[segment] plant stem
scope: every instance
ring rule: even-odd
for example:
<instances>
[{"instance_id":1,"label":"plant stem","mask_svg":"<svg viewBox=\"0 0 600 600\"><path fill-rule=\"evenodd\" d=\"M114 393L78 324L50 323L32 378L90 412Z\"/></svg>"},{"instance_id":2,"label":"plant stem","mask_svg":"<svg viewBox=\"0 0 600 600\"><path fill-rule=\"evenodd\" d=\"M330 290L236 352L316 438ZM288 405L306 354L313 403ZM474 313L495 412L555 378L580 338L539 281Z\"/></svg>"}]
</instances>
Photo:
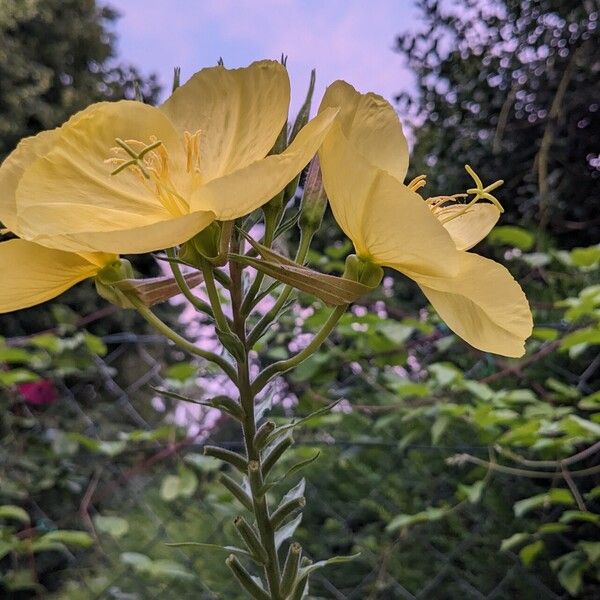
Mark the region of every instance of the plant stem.
<instances>
[{"instance_id":1,"label":"plant stem","mask_svg":"<svg viewBox=\"0 0 600 600\"><path fill-rule=\"evenodd\" d=\"M264 273L258 272L249 290L248 291L241 307L241 311L243 315L248 315L253 308L255 299L260 290L260 288L264 279ZM270 248L272 244L276 223L274 219L265 219L265 230L262 243L265 246Z\"/></svg>"},{"instance_id":2,"label":"plant stem","mask_svg":"<svg viewBox=\"0 0 600 600\"><path fill-rule=\"evenodd\" d=\"M170 261L170 267L177 283L183 295L197 310L206 314L214 318L213 312L209 304L206 303L199 299L192 291L187 284L179 266L174 260ZM176 259L174 248L166 249L166 254L171 259Z\"/></svg>"},{"instance_id":3,"label":"plant stem","mask_svg":"<svg viewBox=\"0 0 600 600\"><path fill-rule=\"evenodd\" d=\"M202 260L202 270L204 277L207 293L218 330L224 333L230 331L229 325L222 308L215 282L213 267L208 260Z\"/></svg>"},{"instance_id":4,"label":"plant stem","mask_svg":"<svg viewBox=\"0 0 600 600\"><path fill-rule=\"evenodd\" d=\"M245 316L242 309L242 288L241 275L242 271L240 266L232 262L231 267L232 284L230 289L233 315L234 331L241 340L244 346L244 360L238 360L237 371L237 385L240 396L240 402L243 411L242 428L247 459L249 467L248 478L250 485L253 512L261 544L266 553L267 559L264 565L264 573L272 600L281 600L280 592L281 572L278 555L275 543L275 531L272 525L266 497L262 489L262 465L260 449L256 443L255 399L250 381L248 349L245 338ZM232 252L237 250L238 241L232 239ZM251 468L255 470L253 474L249 473Z\"/></svg>"},{"instance_id":5,"label":"plant stem","mask_svg":"<svg viewBox=\"0 0 600 600\"><path fill-rule=\"evenodd\" d=\"M325 323L312 340L302 351L293 356L288 359L276 362L267 367L263 372L258 375L252 385L252 392L256 394L261 391L268 382L276 375L287 371L297 366L306 359L316 352L335 327L337 323L346 310L348 305L340 305L333 310Z\"/></svg>"},{"instance_id":6,"label":"plant stem","mask_svg":"<svg viewBox=\"0 0 600 600\"><path fill-rule=\"evenodd\" d=\"M177 333L173 330L159 318L135 296L132 294L127 296L129 300L141 316L152 326L167 338L184 350L190 353L212 362L220 367L232 381L237 382L237 375L232 365L223 358L209 351L203 350Z\"/></svg>"},{"instance_id":7,"label":"plant stem","mask_svg":"<svg viewBox=\"0 0 600 600\"><path fill-rule=\"evenodd\" d=\"M287 284L282 290L275 304L257 323L248 336L248 345L251 349L260 338L264 331L277 316L292 292L294 288ZM304 264L312 239L313 235L305 235L304 230L301 234L300 244L296 256L295 261L300 264Z\"/></svg>"}]
</instances>

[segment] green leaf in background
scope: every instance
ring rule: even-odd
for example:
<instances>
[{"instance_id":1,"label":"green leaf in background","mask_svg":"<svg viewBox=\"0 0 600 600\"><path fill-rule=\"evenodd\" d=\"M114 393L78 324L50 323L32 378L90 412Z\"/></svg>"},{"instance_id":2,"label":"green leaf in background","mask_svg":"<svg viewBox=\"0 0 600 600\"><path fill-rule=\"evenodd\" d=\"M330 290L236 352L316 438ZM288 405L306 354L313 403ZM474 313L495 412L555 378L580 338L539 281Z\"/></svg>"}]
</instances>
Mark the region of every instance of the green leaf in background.
<instances>
[{"instance_id":1,"label":"green leaf in background","mask_svg":"<svg viewBox=\"0 0 600 600\"><path fill-rule=\"evenodd\" d=\"M564 523L581 522L595 523L596 524L600 523L600 514L593 513L585 511L580 511L570 510L563 513L560 518L560 522Z\"/></svg>"},{"instance_id":2,"label":"green leaf in background","mask_svg":"<svg viewBox=\"0 0 600 600\"><path fill-rule=\"evenodd\" d=\"M462 378L462 373L456 366L451 363L434 363L429 365L428 369L438 383L440 387L444 387L453 383Z\"/></svg>"},{"instance_id":3,"label":"green leaf in background","mask_svg":"<svg viewBox=\"0 0 600 600\"><path fill-rule=\"evenodd\" d=\"M468 486L461 483L458 488L460 497L465 498L472 504L477 504L480 500L485 487L485 480L480 480Z\"/></svg>"},{"instance_id":4,"label":"green leaf in background","mask_svg":"<svg viewBox=\"0 0 600 600\"><path fill-rule=\"evenodd\" d=\"M10 364L19 363L29 363L33 354L21 348L8 347L4 346L0 343L0 363L2 362Z\"/></svg>"},{"instance_id":5,"label":"green leaf in background","mask_svg":"<svg viewBox=\"0 0 600 600\"><path fill-rule=\"evenodd\" d=\"M518 532L513 534L509 537L503 540L501 544L500 550L504 552L511 550L516 547L522 545L523 543L531 538L531 534L522 532Z\"/></svg>"},{"instance_id":6,"label":"green leaf in background","mask_svg":"<svg viewBox=\"0 0 600 600\"><path fill-rule=\"evenodd\" d=\"M7 371L0 371L0 386L10 386L22 383L26 383L36 381L41 378L35 373L26 369L19 368Z\"/></svg>"},{"instance_id":7,"label":"green leaf in background","mask_svg":"<svg viewBox=\"0 0 600 600\"><path fill-rule=\"evenodd\" d=\"M94 542L92 537L87 532L74 530L57 530L44 534L38 541L45 542L63 544L69 547L76 547L87 548L93 545Z\"/></svg>"},{"instance_id":8,"label":"green leaf in background","mask_svg":"<svg viewBox=\"0 0 600 600\"><path fill-rule=\"evenodd\" d=\"M196 453L189 453L184 457L184 461L190 465L205 473L211 473L219 471L224 462L216 458Z\"/></svg>"},{"instance_id":9,"label":"green leaf in background","mask_svg":"<svg viewBox=\"0 0 600 600\"><path fill-rule=\"evenodd\" d=\"M534 327L532 334L533 338L543 341L553 341L558 338L559 332L555 329L548 327Z\"/></svg>"},{"instance_id":10,"label":"green leaf in background","mask_svg":"<svg viewBox=\"0 0 600 600\"><path fill-rule=\"evenodd\" d=\"M120 538L128 532L129 524L127 520L120 517L97 515L92 519L97 530L102 533L105 533L115 538Z\"/></svg>"},{"instance_id":11,"label":"green leaf in background","mask_svg":"<svg viewBox=\"0 0 600 600\"><path fill-rule=\"evenodd\" d=\"M390 533L411 525L427 522L440 520L442 518L447 514L449 508L438 508L430 507L423 511L412 515L402 514L395 517L386 527L386 531Z\"/></svg>"},{"instance_id":12,"label":"green leaf in background","mask_svg":"<svg viewBox=\"0 0 600 600\"><path fill-rule=\"evenodd\" d=\"M574 248L574 249L570 251L570 257L573 264L578 267L587 268L592 268L598 266L600 263L600 244L595 246Z\"/></svg>"},{"instance_id":13,"label":"green leaf in background","mask_svg":"<svg viewBox=\"0 0 600 600\"><path fill-rule=\"evenodd\" d=\"M13 520L19 521L24 524L28 524L30 520L28 513L22 508L18 506L14 505L2 505L0 508L0 519Z\"/></svg>"},{"instance_id":14,"label":"green leaf in background","mask_svg":"<svg viewBox=\"0 0 600 600\"><path fill-rule=\"evenodd\" d=\"M198 371L197 367L193 363L185 362L181 362L170 367L166 370L165 374L166 378L175 380L181 382L187 381L192 378L196 375Z\"/></svg>"},{"instance_id":15,"label":"green leaf in background","mask_svg":"<svg viewBox=\"0 0 600 600\"><path fill-rule=\"evenodd\" d=\"M588 558L591 563L594 564L600 561L600 542L586 541L581 541L577 544L584 552Z\"/></svg>"},{"instance_id":16,"label":"green leaf in background","mask_svg":"<svg viewBox=\"0 0 600 600\"><path fill-rule=\"evenodd\" d=\"M561 351L569 350L570 357L574 358L588 347L591 345L596 345L600 344L600 327L596 326L577 330L575 332L568 334L561 340L560 347ZM575 352L571 352L574 348L578 348Z\"/></svg>"},{"instance_id":17,"label":"green leaf in background","mask_svg":"<svg viewBox=\"0 0 600 600\"><path fill-rule=\"evenodd\" d=\"M514 513L516 517L521 517L534 509L543 508L552 505L561 505L570 506L576 504L569 490L561 488L555 488L546 493L533 496L516 502L513 507Z\"/></svg>"},{"instance_id":18,"label":"green leaf in background","mask_svg":"<svg viewBox=\"0 0 600 600\"><path fill-rule=\"evenodd\" d=\"M189 498L193 495L197 488L198 482L197 476L192 470L180 467L178 475L169 475L164 478L161 485L160 494L163 499L168 502L172 501L180 497Z\"/></svg>"},{"instance_id":19,"label":"green leaf in background","mask_svg":"<svg viewBox=\"0 0 600 600\"><path fill-rule=\"evenodd\" d=\"M83 335L85 345L88 350L92 353L97 355L101 357L105 356L107 352L107 348L106 344L102 340L102 339L85 331Z\"/></svg>"},{"instance_id":20,"label":"green leaf in background","mask_svg":"<svg viewBox=\"0 0 600 600\"><path fill-rule=\"evenodd\" d=\"M538 540L534 542L523 547L519 552L519 556L522 562L526 566L530 566L531 564L542 550L544 549L545 545L542 540Z\"/></svg>"},{"instance_id":21,"label":"green leaf in background","mask_svg":"<svg viewBox=\"0 0 600 600\"><path fill-rule=\"evenodd\" d=\"M572 596L576 596L581 589L583 581L583 572L586 567L586 562L582 552L575 551L564 555L557 559L551 562L552 568L558 572L558 578L561 584Z\"/></svg>"},{"instance_id":22,"label":"green leaf in background","mask_svg":"<svg viewBox=\"0 0 600 600\"><path fill-rule=\"evenodd\" d=\"M535 237L533 233L521 227L506 225L508 226L497 226L491 231L487 238L488 242L495 245L504 245L518 248L523 251L529 251L533 246L535 242Z\"/></svg>"},{"instance_id":23,"label":"green leaf in background","mask_svg":"<svg viewBox=\"0 0 600 600\"><path fill-rule=\"evenodd\" d=\"M447 415L444 414L437 417L434 422L431 428L431 439L433 444L437 445L439 441L451 422L451 418Z\"/></svg>"}]
</instances>

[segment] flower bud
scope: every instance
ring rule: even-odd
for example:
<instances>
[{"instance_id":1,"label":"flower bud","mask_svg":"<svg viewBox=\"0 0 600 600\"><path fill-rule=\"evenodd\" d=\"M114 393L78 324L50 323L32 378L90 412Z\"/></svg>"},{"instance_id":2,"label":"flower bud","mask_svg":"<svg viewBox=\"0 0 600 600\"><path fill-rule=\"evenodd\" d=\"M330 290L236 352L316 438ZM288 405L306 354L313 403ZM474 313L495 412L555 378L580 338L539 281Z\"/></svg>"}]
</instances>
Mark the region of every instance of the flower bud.
<instances>
[{"instance_id":1,"label":"flower bud","mask_svg":"<svg viewBox=\"0 0 600 600\"><path fill-rule=\"evenodd\" d=\"M305 232L311 234L315 233L320 227L327 205L327 197L323 185L321 172L318 157L314 157L311 162L308 169L300 210L299 226Z\"/></svg>"},{"instance_id":2,"label":"flower bud","mask_svg":"<svg viewBox=\"0 0 600 600\"><path fill-rule=\"evenodd\" d=\"M181 245L179 254L179 258L183 261L200 269L202 257L211 259L218 256L220 248L221 226L216 220L190 240Z\"/></svg>"},{"instance_id":3,"label":"flower bud","mask_svg":"<svg viewBox=\"0 0 600 600\"><path fill-rule=\"evenodd\" d=\"M381 267L364 258L359 257L356 255L352 254L347 257L343 277L363 284L369 287L374 288L378 286L383 278L384 273Z\"/></svg>"},{"instance_id":4,"label":"flower bud","mask_svg":"<svg viewBox=\"0 0 600 600\"><path fill-rule=\"evenodd\" d=\"M116 288L114 284L125 279L132 279L134 275L133 267L129 261L121 258L106 266L97 273L95 280L96 289L99 295L110 302L122 308L133 308L133 306L127 297L123 292Z\"/></svg>"}]
</instances>

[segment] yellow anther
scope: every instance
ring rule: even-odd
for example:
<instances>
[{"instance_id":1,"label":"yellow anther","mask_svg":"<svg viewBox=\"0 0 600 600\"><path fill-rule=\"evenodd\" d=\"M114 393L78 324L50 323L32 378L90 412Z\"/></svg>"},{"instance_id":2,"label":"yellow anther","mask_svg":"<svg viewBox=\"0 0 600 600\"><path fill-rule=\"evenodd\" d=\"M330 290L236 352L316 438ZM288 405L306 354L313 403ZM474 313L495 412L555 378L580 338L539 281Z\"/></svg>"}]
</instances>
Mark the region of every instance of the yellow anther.
<instances>
[{"instance_id":1,"label":"yellow anther","mask_svg":"<svg viewBox=\"0 0 600 600\"><path fill-rule=\"evenodd\" d=\"M426 175L420 175L411 180L412 181L408 184L408 188L412 191L415 192L424 187L425 187L426 183Z\"/></svg>"}]
</instances>

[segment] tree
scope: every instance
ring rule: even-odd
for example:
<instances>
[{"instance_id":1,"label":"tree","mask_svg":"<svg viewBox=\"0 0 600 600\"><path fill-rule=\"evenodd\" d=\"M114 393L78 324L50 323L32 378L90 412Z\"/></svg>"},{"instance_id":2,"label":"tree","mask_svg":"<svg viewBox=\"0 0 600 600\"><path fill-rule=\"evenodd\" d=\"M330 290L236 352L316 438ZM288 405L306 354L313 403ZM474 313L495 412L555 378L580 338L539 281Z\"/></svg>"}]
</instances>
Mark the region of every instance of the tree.
<instances>
[{"instance_id":1,"label":"tree","mask_svg":"<svg viewBox=\"0 0 600 600\"><path fill-rule=\"evenodd\" d=\"M488 182L502 177L506 182L501 195L507 209L506 221L517 221L553 233L563 246L584 245L597 241L600 231L597 204L599 200L600 162L596 140L600 135L600 46L598 32L600 5L597 0L503 0L492 3L474 0L451 4L438 0L418 0L417 4L425 23L422 31L406 33L398 38L397 47L417 75L418 97L410 98L405 94L398 97L401 112L418 124L413 164L415 174L425 172L429 175L428 194L460 192L467 181L462 165L470 162Z\"/></svg>"},{"instance_id":2,"label":"tree","mask_svg":"<svg viewBox=\"0 0 600 600\"><path fill-rule=\"evenodd\" d=\"M91 103L103 99L134 98L134 86L137 81L144 99L149 102L155 101L159 90L155 75L143 79L136 67L126 64L117 64L115 60L115 37L111 29L119 13L108 7L102 7L94 0L0 0L0 129L0 159L9 153L21 138L59 125L71 115Z\"/></svg>"}]
</instances>

